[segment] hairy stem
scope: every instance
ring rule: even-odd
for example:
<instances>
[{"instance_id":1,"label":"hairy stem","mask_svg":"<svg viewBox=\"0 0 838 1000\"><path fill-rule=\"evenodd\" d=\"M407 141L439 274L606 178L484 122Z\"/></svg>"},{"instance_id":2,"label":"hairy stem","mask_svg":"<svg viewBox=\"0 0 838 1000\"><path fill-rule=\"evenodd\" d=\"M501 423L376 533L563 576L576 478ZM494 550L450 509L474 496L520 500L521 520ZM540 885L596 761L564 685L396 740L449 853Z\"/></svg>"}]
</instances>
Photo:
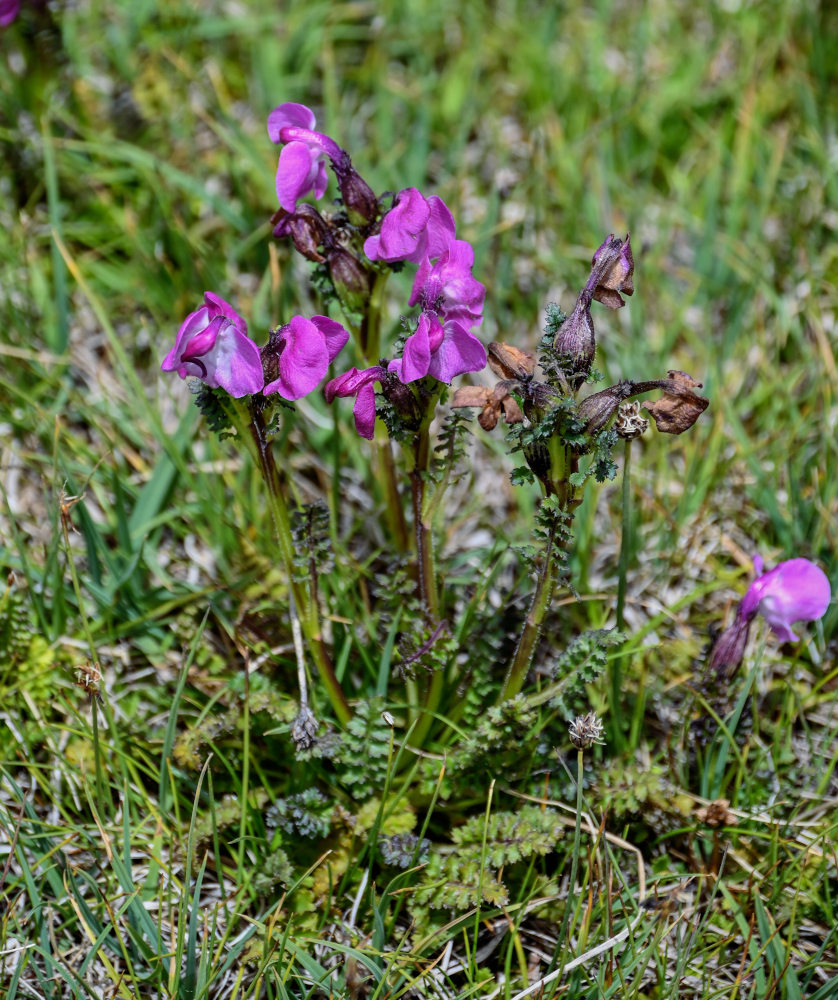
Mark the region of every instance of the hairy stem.
<instances>
[{"instance_id":1,"label":"hairy stem","mask_svg":"<svg viewBox=\"0 0 838 1000\"><path fill-rule=\"evenodd\" d=\"M432 624L439 619L439 606L435 576L432 533L430 521L426 517L424 508L425 480L429 467L430 451L430 441L427 420L417 433L414 448L414 464L410 474L417 557L420 598L427 617Z\"/></svg>"},{"instance_id":2,"label":"hairy stem","mask_svg":"<svg viewBox=\"0 0 838 1000\"><path fill-rule=\"evenodd\" d=\"M322 637L317 600L294 578L294 551L289 514L282 493L279 473L267 435L262 413L254 407L249 408L249 428L254 452L268 492L269 503L280 553L288 578L291 597L300 619L300 623L320 678L324 685L331 705L339 720L345 724L351 719L351 712L345 695L338 681Z\"/></svg>"},{"instance_id":3,"label":"hairy stem","mask_svg":"<svg viewBox=\"0 0 838 1000\"><path fill-rule=\"evenodd\" d=\"M555 540L552 530L548 537L543 558L543 562L532 601L498 701L505 701L518 694L523 685L533 657L545 615L551 602L556 582L556 571L554 554Z\"/></svg>"}]
</instances>

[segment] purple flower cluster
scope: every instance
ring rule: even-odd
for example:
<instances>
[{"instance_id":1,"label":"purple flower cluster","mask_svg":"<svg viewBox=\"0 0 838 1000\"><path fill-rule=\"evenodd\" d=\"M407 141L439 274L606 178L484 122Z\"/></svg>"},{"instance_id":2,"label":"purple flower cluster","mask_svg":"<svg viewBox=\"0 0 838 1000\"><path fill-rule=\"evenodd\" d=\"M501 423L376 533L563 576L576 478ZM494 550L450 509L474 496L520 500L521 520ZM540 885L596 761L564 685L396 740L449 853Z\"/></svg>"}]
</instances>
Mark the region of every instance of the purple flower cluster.
<instances>
[{"instance_id":1,"label":"purple flower cluster","mask_svg":"<svg viewBox=\"0 0 838 1000\"><path fill-rule=\"evenodd\" d=\"M297 315L286 325L271 333L268 344L261 351L248 335L246 322L227 302L211 292L205 292L203 307L189 315L181 326L174 346L161 365L162 371L176 371L181 378L197 377L211 387L220 387L236 398L261 392L267 395L276 392L285 399L295 400L311 392L325 377L329 365L347 342L349 334L340 324L324 316L314 316L310 320Z\"/></svg>"},{"instance_id":2,"label":"purple flower cluster","mask_svg":"<svg viewBox=\"0 0 838 1000\"><path fill-rule=\"evenodd\" d=\"M364 249L370 260L388 263L411 262L419 265L409 301L410 306L419 306L421 310L415 331L406 339L402 357L389 362L386 369L380 365L361 371L354 369L329 383L326 388L327 397L356 395L354 413L357 432L367 438L372 438L375 412L373 382L382 382L385 372L393 373L402 384L409 384L427 376L448 384L458 375L481 370L486 364L486 349L470 330L481 322L485 288L472 274L474 255L470 243L457 239L453 217L443 201L435 196L426 199L416 188L407 188L397 195L393 206L382 220L379 232L365 240Z\"/></svg>"},{"instance_id":3,"label":"purple flower cluster","mask_svg":"<svg viewBox=\"0 0 838 1000\"><path fill-rule=\"evenodd\" d=\"M269 138L281 146L276 176L276 192L281 209L275 235L290 236L297 250L313 261L326 262L336 291L350 314L368 305L371 283L386 265L409 262L418 267L408 304L421 310L414 330L406 339L402 357L361 370L354 367L325 386L326 397L355 396L355 424L360 435L372 438L375 416L375 382L382 383L387 397L400 397L409 410L412 390L403 388L427 376L448 384L457 375L482 369L486 363L486 350L471 330L481 323L486 288L473 277L474 252L469 242L457 239L454 219L444 202L436 196L425 198L415 187L402 190L379 222L379 200L353 168L348 154L330 137L316 130L314 113L302 104L284 103L270 112L267 125ZM350 337L341 325L323 316L297 317L271 334L261 351L248 335L245 322L224 300L207 291L204 306L187 317L161 367L185 377L194 376L237 397L261 392L295 400L312 391L327 374L328 368ZM347 220L356 240L355 254L346 245L331 220L309 204L297 205L308 194L319 200L328 188L327 161L336 175Z\"/></svg>"},{"instance_id":4,"label":"purple flower cluster","mask_svg":"<svg viewBox=\"0 0 838 1000\"><path fill-rule=\"evenodd\" d=\"M769 572L763 572L763 559L758 555L753 558L756 576L739 605L734 622L719 638L714 647L710 663L711 668L722 674L729 675L741 664L747 642L751 622L758 613L762 615L781 642L794 641L800 639L791 628L795 622L816 620L824 616L831 599L831 591L828 578L818 566L804 558L796 558L782 562Z\"/></svg>"}]
</instances>

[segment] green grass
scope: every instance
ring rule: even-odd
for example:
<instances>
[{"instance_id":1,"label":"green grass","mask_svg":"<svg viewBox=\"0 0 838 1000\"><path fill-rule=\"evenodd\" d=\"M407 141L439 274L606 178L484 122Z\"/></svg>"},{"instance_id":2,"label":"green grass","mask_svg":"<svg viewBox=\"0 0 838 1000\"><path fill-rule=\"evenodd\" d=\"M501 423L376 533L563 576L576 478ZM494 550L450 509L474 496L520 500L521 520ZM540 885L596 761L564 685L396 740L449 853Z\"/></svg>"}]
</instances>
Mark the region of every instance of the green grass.
<instances>
[{"instance_id":1,"label":"green grass","mask_svg":"<svg viewBox=\"0 0 838 1000\"><path fill-rule=\"evenodd\" d=\"M724 626L747 583L750 557L815 559L838 588L838 451L836 89L838 21L832 9L801 2L697 5L468 3L253 3L77 3L51 13L28 7L0 37L0 223L0 570L0 884L0 995L52 998L514 997L559 966L582 959L546 984L543 996L827 999L838 995L835 838L838 609L781 648L760 624L743 669L725 691L701 680L712 628ZM636 293L620 313L597 311L598 365L609 379L651 379L681 368L703 381L711 406L688 435L645 437L633 445L625 640L602 660L569 644L583 631L613 625L623 521L619 482L588 490L576 517L571 569L579 599L558 595L522 702L485 728L532 585L515 548L530 541L536 490L509 486L505 442L478 430L439 522L440 562L457 616L438 647L450 666L435 718L417 709L430 677L397 672L428 637L411 626L411 580L382 545L381 496L369 446L355 437L346 400L333 413L315 393L286 415L274 447L300 501L330 505L331 568L320 580L330 646L356 716L343 732L315 680L309 694L326 748L296 755L289 735L299 696L285 581L259 476L245 456L209 432L183 382L158 370L182 319L210 288L235 304L255 334L316 306L307 269L270 235L277 153L265 134L266 114L283 100L307 103L377 192L413 185L444 198L476 252L475 272L488 288L482 336L535 349L548 300L570 307L603 235L632 232ZM565 713L592 708L604 717L607 745L586 756L580 813ZM724 797L733 811L719 828L702 821L701 806ZM75 680L98 662L100 701ZM391 344L407 277L392 282ZM381 835L404 867L382 860Z\"/></svg>"}]
</instances>

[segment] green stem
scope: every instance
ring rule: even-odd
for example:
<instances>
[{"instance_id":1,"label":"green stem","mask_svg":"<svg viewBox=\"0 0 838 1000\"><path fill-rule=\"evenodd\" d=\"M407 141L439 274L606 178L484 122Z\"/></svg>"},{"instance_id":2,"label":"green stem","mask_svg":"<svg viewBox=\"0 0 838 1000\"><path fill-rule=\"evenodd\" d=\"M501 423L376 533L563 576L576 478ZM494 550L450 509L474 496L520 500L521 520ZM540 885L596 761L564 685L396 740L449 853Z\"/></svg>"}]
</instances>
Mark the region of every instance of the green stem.
<instances>
[{"instance_id":1,"label":"green stem","mask_svg":"<svg viewBox=\"0 0 838 1000\"><path fill-rule=\"evenodd\" d=\"M550 605L556 584L556 570L554 554L555 534L551 531L548 537L543 559L543 563L529 611L498 701L505 701L518 694L523 685L533 657L545 615Z\"/></svg>"},{"instance_id":2,"label":"green stem","mask_svg":"<svg viewBox=\"0 0 838 1000\"><path fill-rule=\"evenodd\" d=\"M379 438L377 429L375 442L378 478L383 488L386 516L392 540L398 552L408 552L410 545L410 534L405 516L397 482L395 465L390 441L385 432L383 437Z\"/></svg>"},{"instance_id":3,"label":"green stem","mask_svg":"<svg viewBox=\"0 0 838 1000\"><path fill-rule=\"evenodd\" d=\"M573 849L572 853L570 878L568 886L568 897L560 931L557 941L557 949L561 949L560 954L564 955L565 939L568 928L571 912L575 907L575 892L579 863L581 840L581 823L583 798L584 750L577 749L577 785L576 808ZM567 964L562 960L561 965Z\"/></svg>"},{"instance_id":4,"label":"green stem","mask_svg":"<svg viewBox=\"0 0 838 1000\"><path fill-rule=\"evenodd\" d=\"M389 272L381 273L377 272L373 274L370 298L367 309L363 317L359 332L359 348L364 359L367 364L377 364L379 360L381 323L384 299L384 291Z\"/></svg>"},{"instance_id":5,"label":"green stem","mask_svg":"<svg viewBox=\"0 0 838 1000\"><path fill-rule=\"evenodd\" d=\"M622 527L618 571L618 585L616 615L616 624L619 631L625 628L624 612L627 587L627 575L631 538L631 502L630 479L631 457L631 439L626 437L624 448L624 464L622 486ZM622 699L621 656L612 658L609 664L609 680L611 708L613 723L612 733L615 750L619 755L625 748L625 741L620 713L620 707Z\"/></svg>"},{"instance_id":6,"label":"green stem","mask_svg":"<svg viewBox=\"0 0 838 1000\"><path fill-rule=\"evenodd\" d=\"M632 442L630 438L626 438L624 448L624 464L622 486L622 527L618 574L618 586L616 616L617 628L621 630L625 627L624 613L627 584L627 573L630 550L631 534L631 503L630 480L631 446Z\"/></svg>"},{"instance_id":7,"label":"green stem","mask_svg":"<svg viewBox=\"0 0 838 1000\"><path fill-rule=\"evenodd\" d=\"M267 435L262 412L252 405L248 410L251 449L256 459L268 492L269 503L277 541L292 597L300 618L301 626L320 678L324 685L333 710L341 723L346 724L351 718L351 711L345 695L336 676L322 637L317 602L306 592L306 588L295 580L294 563L294 551L289 514L282 493L279 473ZM241 424L242 406L236 400L236 408L237 424Z\"/></svg>"},{"instance_id":8,"label":"green stem","mask_svg":"<svg viewBox=\"0 0 838 1000\"><path fill-rule=\"evenodd\" d=\"M425 479L429 467L430 451L429 420L425 420L416 436L414 450L414 465L410 474L416 544L420 597L429 621L435 624L439 619L439 604L436 584L433 551L433 541L430 521L426 519L424 501Z\"/></svg>"}]
</instances>

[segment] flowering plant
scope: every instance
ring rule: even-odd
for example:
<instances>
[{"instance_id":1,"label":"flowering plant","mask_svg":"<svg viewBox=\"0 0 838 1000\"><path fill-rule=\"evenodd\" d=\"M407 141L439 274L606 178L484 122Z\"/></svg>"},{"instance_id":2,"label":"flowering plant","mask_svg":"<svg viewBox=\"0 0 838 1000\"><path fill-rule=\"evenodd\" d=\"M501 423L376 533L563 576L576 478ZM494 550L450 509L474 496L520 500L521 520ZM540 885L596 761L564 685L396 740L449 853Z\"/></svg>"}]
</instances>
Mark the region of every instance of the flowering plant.
<instances>
[{"instance_id":1,"label":"flowering plant","mask_svg":"<svg viewBox=\"0 0 838 1000\"><path fill-rule=\"evenodd\" d=\"M633 291L634 260L630 239L610 236L595 250L586 281L569 316L549 306L548 327L537 355L508 344L492 343L487 351L479 336L487 290L475 274L475 248L458 235L454 217L442 198L409 187L379 198L335 140L316 129L315 114L304 105L285 102L268 115L268 137L280 147L276 175L277 209L273 233L314 264L327 311L309 318L298 315L269 332L261 349L248 335L246 323L226 301L208 291L203 307L187 316L162 367L202 381L199 403L221 409L253 456L267 484L279 550L289 579L289 613L307 641L298 649L301 723L293 730L314 739L303 661L311 655L338 719L346 723L353 709L335 671L320 623L322 611L316 564L307 583L295 569L296 548L285 480L275 460L270 431L284 408L322 386L327 403L353 396L356 433L372 442L391 545L412 559L416 610L417 652L402 655L403 670L415 660L433 664L413 738L422 741L445 690L456 683L456 661L445 653L457 604L445 592L435 564L434 530L466 427L461 408L480 406L480 426L490 431L502 413L509 427L509 441L526 462L512 477L517 484L538 484L542 497L535 531L543 552L532 564L538 581L499 698L505 702L523 687L557 585L567 581L567 555L574 513L589 481L613 478L617 468L609 454L621 436L627 445L649 425L635 411L622 413L628 399L662 389L659 401L644 403L660 431L678 435L690 427L709 404L693 390L701 385L683 372L670 371L667 377L624 381L577 400L585 384L596 379L593 302L618 310ZM400 336L387 350L383 289L392 271L415 267ZM430 430L455 379L485 369L487 362L501 380L495 388L460 386L454 394L440 434L442 458L436 457ZM318 208L329 186L330 167L339 191L336 211ZM328 378L330 365L349 355L349 366ZM399 465L406 471L409 490L399 482Z\"/></svg>"}]
</instances>

